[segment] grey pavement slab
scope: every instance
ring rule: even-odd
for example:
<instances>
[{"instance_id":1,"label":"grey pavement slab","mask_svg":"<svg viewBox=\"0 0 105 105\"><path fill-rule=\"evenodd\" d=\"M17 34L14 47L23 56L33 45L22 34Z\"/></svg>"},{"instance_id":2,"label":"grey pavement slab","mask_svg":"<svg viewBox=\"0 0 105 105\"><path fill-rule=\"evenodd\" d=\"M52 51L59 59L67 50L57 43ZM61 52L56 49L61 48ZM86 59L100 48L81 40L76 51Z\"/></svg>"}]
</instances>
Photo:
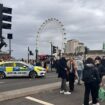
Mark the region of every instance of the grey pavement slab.
<instances>
[{"instance_id":1,"label":"grey pavement slab","mask_svg":"<svg viewBox=\"0 0 105 105\"><path fill-rule=\"evenodd\" d=\"M59 87L60 86L60 82L55 82L57 83L51 83L43 85L35 86L27 88L19 89L10 91L2 92L0 94L0 101L11 99L20 97L28 95L37 93L43 91L47 90L51 90Z\"/></svg>"},{"instance_id":2,"label":"grey pavement slab","mask_svg":"<svg viewBox=\"0 0 105 105\"><path fill-rule=\"evenodd\" d=\"M76 85L75 87L75 91L74 92L73 91L71 95L67 95L61 94L59 93L59 89L48 90L41 92L40 92L37 94L29 95L32 97L43 101L48 102L55 105L82 105L83 100L84 96L84 86L82 85L78 86L80 85ZM9 105L7 104L12 105L43 105L36 102L29 100L24 97L20 97L22 98L19 98L11 100L4 101L0 102L0 105ZM105 105L105 101L104 100L101 104L101 105ZM91 103L90 105L92 105Z\"/></svg>"}]
</instances>

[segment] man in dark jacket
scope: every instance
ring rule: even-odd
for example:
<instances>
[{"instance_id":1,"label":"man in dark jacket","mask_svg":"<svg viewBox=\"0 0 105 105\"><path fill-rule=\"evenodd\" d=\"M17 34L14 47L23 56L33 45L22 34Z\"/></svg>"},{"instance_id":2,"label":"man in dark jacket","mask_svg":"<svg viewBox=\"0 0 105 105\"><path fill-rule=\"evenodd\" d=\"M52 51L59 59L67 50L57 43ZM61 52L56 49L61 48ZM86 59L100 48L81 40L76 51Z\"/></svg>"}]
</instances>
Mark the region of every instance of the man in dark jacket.
<instances>
[{"instance_id":1,"label":"man in dark jacket","mask_svg":"<svg viewBox=\"0 0 105 105\"><path fill-rule=\"evenodd\" d=\"M67 62L65 58L66 57L63 57L59 60L58 67L59 65L58 76L59 77L62 79L61 84L61 89L60 93L63 93L68 95L71 94L71 93L67 91L66 78L67 80L67 66L66 62Z\"/></svg>"},{"instance_id":2,"label":"man in dark jacket","mask_svg":"<svg viewBox=\"0 0 105 105\"><path fill-rule=\"evenodd\" d=\"M92 58L88 58L86 61L86 63L84 67L83 74L83 79L85 87L84 101L84 105L89 105L89 97L90 91L92 96L92 101L93 105L101 105L98 103L97 94L98 96L98 91L100 82L100 78L98 70L95 68L93 59Z\"/></svg>"}]
</instances>

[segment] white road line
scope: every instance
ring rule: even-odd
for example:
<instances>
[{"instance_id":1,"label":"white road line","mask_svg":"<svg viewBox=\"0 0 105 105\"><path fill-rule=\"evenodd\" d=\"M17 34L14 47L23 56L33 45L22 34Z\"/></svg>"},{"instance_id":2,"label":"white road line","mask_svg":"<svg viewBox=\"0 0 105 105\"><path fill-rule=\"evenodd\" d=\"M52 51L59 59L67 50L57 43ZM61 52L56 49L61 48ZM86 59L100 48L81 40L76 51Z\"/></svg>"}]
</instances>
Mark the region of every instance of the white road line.
<instances>
[{"instance_id":1,"label":"white road line","mask_svg":"<svg viewBox=\"0 0 105 105\"><path fill-rule=\"evenodd\" d=\"M39 103L43 105L55 105L50 103L49 103L35 98L28 96L24 98L26 98L26 99Z\"/></svg>"},{"instance_id":2,"label":"white road line","mask_svg":"<svg viewBox=\"0 0 105 105\"><path fill-rule=\"evenodd\" d=\"M0 84L4 83L5 82L0 82Z\"/></svg>"}]
</instances>

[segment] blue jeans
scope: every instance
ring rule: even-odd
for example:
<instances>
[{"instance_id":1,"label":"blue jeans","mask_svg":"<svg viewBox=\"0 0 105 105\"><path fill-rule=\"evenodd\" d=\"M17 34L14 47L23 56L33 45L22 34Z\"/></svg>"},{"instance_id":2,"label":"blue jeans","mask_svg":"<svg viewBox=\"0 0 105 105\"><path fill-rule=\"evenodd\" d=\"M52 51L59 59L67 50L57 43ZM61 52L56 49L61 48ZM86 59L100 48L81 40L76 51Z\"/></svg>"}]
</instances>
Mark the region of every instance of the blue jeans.
<instances>
[{"instance_id":1,"label":"blue jeans","mask_svg":"<svg viewBox=\"0 0 105 105\"><path fill-rule=\"evenodd\" d=\"M79 84L82 78L82 70L77 70L78 74L78 78L79 78L78 82Z\"/></svg>"}]
</instances>

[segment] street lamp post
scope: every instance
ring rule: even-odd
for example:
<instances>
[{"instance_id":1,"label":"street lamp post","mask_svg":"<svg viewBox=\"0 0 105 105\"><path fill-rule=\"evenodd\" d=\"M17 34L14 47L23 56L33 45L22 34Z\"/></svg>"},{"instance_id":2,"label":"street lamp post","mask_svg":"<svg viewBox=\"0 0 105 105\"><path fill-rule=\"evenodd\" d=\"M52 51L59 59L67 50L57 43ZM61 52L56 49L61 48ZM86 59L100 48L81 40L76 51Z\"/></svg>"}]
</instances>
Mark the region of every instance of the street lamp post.
<instances>
[{"instance_id":1,"label":"street lamp post","mask_svg":"<svg viewBox=\"0 0 105 105\"><path fill-rule=\"evenodd\" d=\"M36 63L38 60L38 49L35 50L36 56Z\"/></svg>"},{"instance_id":2,"label":"street lamp post","mask_svg":"<svg viewBox=\"0 0 105 105\"><path fill-rule=\"evenodd\" d=\"M51 72L52 70L52 61L53 51L53 47L52 42L50 42L51 46Z\"/></svg>"},{"instance_id":3,"label":"street lamp post","mask_svg":"<svg viewBox=\"0 0 105 105\"><path fill-rule=\"evenodd\" d=\"M9 39L9 53L11 57L11 39Z\"/></svg>"}]
</instances>

